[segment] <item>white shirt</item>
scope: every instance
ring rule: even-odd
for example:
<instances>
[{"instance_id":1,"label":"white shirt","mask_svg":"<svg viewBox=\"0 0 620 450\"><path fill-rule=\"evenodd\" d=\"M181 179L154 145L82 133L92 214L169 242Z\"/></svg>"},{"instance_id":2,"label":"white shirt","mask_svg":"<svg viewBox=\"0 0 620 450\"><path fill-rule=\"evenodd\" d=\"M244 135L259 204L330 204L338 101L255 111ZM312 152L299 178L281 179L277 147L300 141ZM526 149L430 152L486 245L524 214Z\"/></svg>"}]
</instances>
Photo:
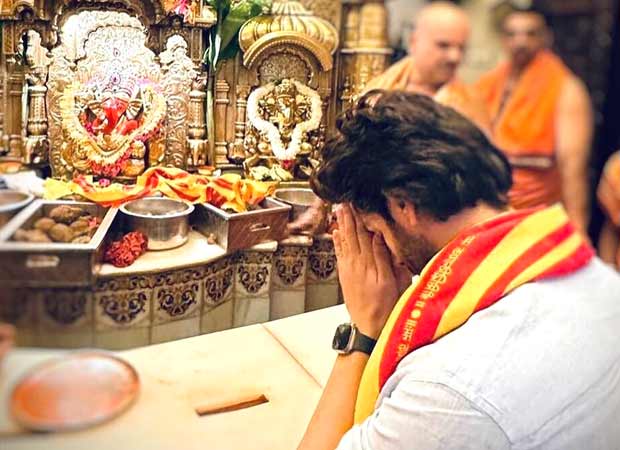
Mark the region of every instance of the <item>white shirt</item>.
<instances>
[{"instance_id":1,"label":"white shirt","mask_svg":"<svg viewBox=\"0 0 620 450\"><path fill-rule=\"evenodd\" d=\"M464 325L433 343L406 356L382 389L374 414L343 437L338 449L410 450L458 449L620 450L620 275L596 258L585 268L570 276L523 285L492 306L475 314Z\"/></svg>"}]
</instances>

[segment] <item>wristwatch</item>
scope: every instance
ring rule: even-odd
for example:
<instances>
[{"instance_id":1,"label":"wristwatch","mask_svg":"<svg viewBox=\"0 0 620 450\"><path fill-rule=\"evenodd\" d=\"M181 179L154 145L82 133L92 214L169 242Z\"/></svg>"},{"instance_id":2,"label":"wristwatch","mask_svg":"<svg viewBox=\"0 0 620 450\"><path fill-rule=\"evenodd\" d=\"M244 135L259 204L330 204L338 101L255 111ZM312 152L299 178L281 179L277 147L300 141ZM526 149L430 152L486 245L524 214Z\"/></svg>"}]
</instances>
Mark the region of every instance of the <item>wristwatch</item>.
<instances>
[{"instance_id":1,"label":"wristwatch","mask_svg":"<svg viewBox=\"0 0 620 450\"><path fill-rule=\"evenodd\" d=\"M349 354L355 351L360 351L369 355L371 354L376 344L376 340L361 333L353 323L343 323L337 327L332 344L332 348L341 354Z\"/></svg>"}]
</instances>

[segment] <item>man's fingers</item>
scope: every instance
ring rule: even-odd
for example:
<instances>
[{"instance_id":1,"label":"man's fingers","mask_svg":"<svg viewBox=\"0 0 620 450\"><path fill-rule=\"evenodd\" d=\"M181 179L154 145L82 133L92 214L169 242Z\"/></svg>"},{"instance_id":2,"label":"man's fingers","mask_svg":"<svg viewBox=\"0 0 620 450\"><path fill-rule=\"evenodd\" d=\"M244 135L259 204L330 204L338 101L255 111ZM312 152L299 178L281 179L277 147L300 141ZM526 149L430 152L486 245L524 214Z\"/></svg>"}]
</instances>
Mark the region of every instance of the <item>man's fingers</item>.
<instances>
[{"instance_id":1,"label":"man's fingers","mask_svg":"<svg viewBox=\"0 0 620 450\"><path fill-rule=\"evenodd\" d=\"M362 221L354 211L353 215L355 219L357 238L361 253L363 257L367 255L370 256L372 253L372 237L371 233L367 230Z\"/></svg>"},{"instance_id":2,"label":"man's fingers","mask_svg":"<svg viewBox=\"0 0 620 450\"><path fill-rule=\"evenodd\" d=\"M341 232L341 240L346 242L346 250L357 253L359 253L359 247L356 228L355 221L351 208L348 204L341 204L337 213L339 228Z\"/></svg>"},{"instance_id":3,"label":"man's fingers","mask_svg":"<svg viewBox=\"0 0 620 450\"><path fill-rule=\"evenodd\" d=\"M333 240L335 253L338 260L341 260L343 253L341 236L341 232L339 230L335 230L332 234L332 238Z\"/></svg>"},{"instance_id":4,"label":"man's fingers","mask_svg":"<svg viewBox=\"0 0 620 450\"><path fill-rule=\"evenodd\" d=\"M372 249L376 266L378 278L385 280L395 280L394 271L393 271L391 255L381 235L379 234L374 234L372 238Z\"/></svg>"}]
</instances>

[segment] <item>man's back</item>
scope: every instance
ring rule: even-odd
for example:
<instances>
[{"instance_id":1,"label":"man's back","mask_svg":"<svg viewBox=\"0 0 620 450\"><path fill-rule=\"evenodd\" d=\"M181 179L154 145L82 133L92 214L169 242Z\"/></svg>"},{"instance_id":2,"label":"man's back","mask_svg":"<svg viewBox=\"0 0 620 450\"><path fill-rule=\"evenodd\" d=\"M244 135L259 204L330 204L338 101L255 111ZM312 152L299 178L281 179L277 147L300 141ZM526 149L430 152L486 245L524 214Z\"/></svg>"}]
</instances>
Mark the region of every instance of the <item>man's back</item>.
<instances>
[{"instance_id":1,"label":"man's back","mask_svg":"<svg viewBox=\"0 0 620 450\"><path fill-rule=\"evenodd\" d=\"M620 449L620 355L620 276L596 259L584 269L568 277L524 285L494 305L476 314L463 326L430 345L419 349L404 359L384 387L375 414L360 427L356 427L345 437L340 448L405 449L413 448L498 449L566 449L611 450Z\"/></svg>"}]
</instances>

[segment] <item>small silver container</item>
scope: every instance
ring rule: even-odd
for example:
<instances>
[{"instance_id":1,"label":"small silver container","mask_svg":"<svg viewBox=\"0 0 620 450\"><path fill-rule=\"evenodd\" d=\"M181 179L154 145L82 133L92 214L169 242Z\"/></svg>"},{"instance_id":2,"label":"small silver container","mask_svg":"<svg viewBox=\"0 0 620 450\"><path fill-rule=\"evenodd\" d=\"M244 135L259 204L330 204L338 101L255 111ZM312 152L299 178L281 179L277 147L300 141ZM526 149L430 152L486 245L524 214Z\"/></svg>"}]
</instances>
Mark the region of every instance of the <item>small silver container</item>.
<instances>
[{"instance_id":1,"label":"small silver container","mask_svg":"<svg viewBox=\"0 0 620 450\"><path fill-rule=\"evenodd\" d=\"M179 247L187 241L189 229L189 216L194 210L194 206L183 201L166 198L148 197L128 202L120 207L121 212L125 215L127 228L131 231L139 231L148 237L148 250L164 250Z\"/></svg>"},{"instance_id":2,"label":"small silver container","mask_svg":"<svg viewBox=\"0 0 620 450\"><path fill-rule=\"evenodd\" d=\"M33 201L34 197L33 195L13 190L0 190L0 227L4 226L11 218Z\"/></svg>"},{"instance_id":3,"label":"small silver container","mask_svg":"<svg viewBox=\"0 0 620 450\"><path fill-rule=\"evenodd\" d=\"M280 201L290 205L292 208L290 218L291 221L295 221L302 214L309 209L316 199L318 198L310 188L279 188L274 191L274 197Z\"/></svg>"}]
</instances>

